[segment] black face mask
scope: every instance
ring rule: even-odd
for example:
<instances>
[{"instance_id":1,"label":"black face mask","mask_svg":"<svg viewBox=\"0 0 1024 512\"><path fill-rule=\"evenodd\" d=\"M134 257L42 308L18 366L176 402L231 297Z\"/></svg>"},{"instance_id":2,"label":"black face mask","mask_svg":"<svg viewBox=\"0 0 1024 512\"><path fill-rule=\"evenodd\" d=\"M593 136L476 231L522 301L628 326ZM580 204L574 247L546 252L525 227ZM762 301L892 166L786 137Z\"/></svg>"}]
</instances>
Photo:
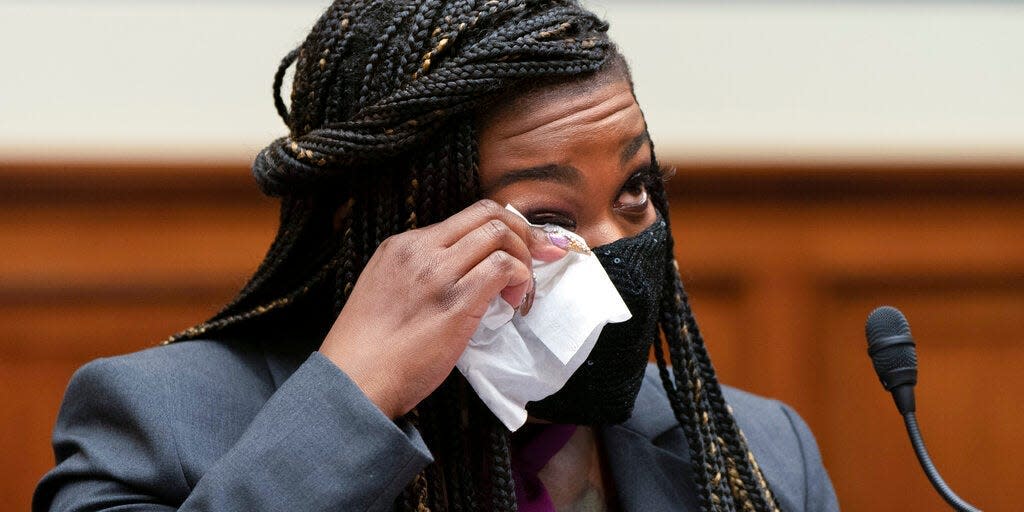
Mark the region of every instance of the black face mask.
<instances>
[{"instance_id":1,"label":"black face mask","mask_svg":"<svg viewBox=\"0 0 1024 512\"><path fill-rule=\"evenodd\" d=\"M607 324L603 329L589 357L571 377L563 388L542 400L528 403L525 408L531 416L557 423L588 424L608 424L621 423L630 417L643 380L651 343L657 339L659 304L664 284L667 260L666 247L667 230L665 221L659 216L653 224L635 237L626 238L592 249L633 316L627 322Z\"/></svg>"}]
</instances>

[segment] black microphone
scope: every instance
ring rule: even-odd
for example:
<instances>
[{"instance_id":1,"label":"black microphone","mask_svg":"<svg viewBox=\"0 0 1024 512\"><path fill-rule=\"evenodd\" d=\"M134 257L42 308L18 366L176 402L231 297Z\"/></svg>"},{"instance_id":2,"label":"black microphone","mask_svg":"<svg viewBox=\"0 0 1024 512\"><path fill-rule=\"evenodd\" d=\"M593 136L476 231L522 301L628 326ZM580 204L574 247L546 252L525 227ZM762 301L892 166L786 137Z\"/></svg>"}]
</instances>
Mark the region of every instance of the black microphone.
<instances>
[{"instance_id":1,"label":"black microphone","mask_svg":"<svg viewBox=\"0 0 1024 512\"><path fill-rule=\"evenodd\" d=\"M898 310L890 306L882 306L871 312L866 322L865 331L868 342L868 349L875 371L886 390L892 394L897 407L901 414L915 411L913 388L917 381L917 361L915 343L904 315Z\"/></svg>"},{"instance_id":2,"label":"black microphone","mask_svg":"<svg viewBox=\"0 0 1024 512\"><path fill-rule=\"evenodd\" d=\"M905 316L896 308L889 306L883 306L876 309L869 314L865 327L869 354L876 372L885 389L891 393L898 409L903 417L907 431L920 464L933 486L945 500L955 509L962 512L980 512L979 510L956 495L942 479L927 453L916 419L913 387L917 382L917 360L914 340Z\"/></svg>"}]
</instances>

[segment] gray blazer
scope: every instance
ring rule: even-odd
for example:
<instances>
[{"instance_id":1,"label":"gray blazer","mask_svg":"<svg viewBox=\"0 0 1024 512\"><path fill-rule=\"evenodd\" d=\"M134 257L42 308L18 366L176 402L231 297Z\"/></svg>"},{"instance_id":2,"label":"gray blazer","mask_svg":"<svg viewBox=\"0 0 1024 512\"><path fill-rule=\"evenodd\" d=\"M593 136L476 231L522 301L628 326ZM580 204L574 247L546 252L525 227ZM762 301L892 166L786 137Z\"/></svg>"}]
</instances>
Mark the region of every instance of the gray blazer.
<instances>
[{"instance_id":1,"label":"gray blazer","mask_svg":"<svg viewBox=\"0 0 1024 512\"><path fill-rule=\"evenodd\" d=\"M387 419L342 371L317 352L299 351L284 353L256 344L190 341L91 362L77 371L69 384L53 434L57 466L44 476L34 495L33 510L270 511L389 511L397 495L432 458L415 428ZM683 432L674 420L656 371L649 371L631 421L601 430L621 505L625 511L698 511ZM793 410L780 403L728 388L725 395L784 511L838 511L836 499L810 430Z\"/></svg>"}]
</instances>

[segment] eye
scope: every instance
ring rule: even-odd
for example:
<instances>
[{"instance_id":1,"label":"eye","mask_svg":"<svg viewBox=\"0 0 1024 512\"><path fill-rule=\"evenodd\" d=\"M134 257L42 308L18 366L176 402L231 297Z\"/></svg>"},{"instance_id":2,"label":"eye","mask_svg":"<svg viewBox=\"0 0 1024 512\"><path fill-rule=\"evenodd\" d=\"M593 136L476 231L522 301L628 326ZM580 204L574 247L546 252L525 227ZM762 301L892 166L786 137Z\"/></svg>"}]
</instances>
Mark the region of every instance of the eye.
<instances>
[{"instance_id":1,"label":"eye","mask_svg":"<svg viewBox=\"0 0 1024 512\"><path fill-rule=\"evenodd\" d=\"M631 213L645 212L649 201L647 186L649 181L648 172L638 172L629 178L620 190L619 195L613 204L614 208Z\"/></svg>"},{"instance_id":2,"label":"eye","mask_svg":"<svg viewBox=\"0 0 1024 512\"><path fill-rule=\"evenodd\" d=\"M551 224L556 225L571 231L575 231L577 224L575 220L568 214L556 212L539 211L541 212L527 213L523 214L531 224Z\"/></svg>"}]
</instances>

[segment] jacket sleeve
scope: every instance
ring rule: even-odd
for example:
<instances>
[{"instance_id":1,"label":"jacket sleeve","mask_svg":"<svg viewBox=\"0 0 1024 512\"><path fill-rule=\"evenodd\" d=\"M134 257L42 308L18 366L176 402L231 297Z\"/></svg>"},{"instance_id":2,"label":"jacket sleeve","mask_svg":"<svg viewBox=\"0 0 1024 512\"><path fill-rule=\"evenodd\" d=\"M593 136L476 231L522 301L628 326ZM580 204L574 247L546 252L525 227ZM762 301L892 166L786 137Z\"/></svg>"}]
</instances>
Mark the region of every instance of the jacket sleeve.
<instances>
[{"instance_id":1,"label":"jacket sleeve","mask_svg":"<svg viewBox=\"0 0 1024 512\"><path fill-rule=\"evenodd\" d=\"M805 503L803 510L828 512L839 511L838 501L829 477L825 468L815 439L810 429L798 413L789 406L779 402L797 438L803 462L804 475Z\"/></svg>"},{"instance_id":2,"label":"jacket sleeve","mask_svg":"<svg viewBox=\"0 0 1024 512\"><path fill-rule=\"evenodd\" d=\"M432 459L416 428L389 420L340 369L316 351L271 396L236 443L192 487L186 480L178 458L177 443L190 441L173 430L174 418L167 417L188 398L166 393L159 380L115 358L95 361L78 370L69 383L53 435L57 465L40 482L33 499L33 511L115 510L120 511L210 511L331 510L376 511L389 510L398 494ZM202 440L202 433L191 432L192 441Z\"/></svg>"}]
</instances>

